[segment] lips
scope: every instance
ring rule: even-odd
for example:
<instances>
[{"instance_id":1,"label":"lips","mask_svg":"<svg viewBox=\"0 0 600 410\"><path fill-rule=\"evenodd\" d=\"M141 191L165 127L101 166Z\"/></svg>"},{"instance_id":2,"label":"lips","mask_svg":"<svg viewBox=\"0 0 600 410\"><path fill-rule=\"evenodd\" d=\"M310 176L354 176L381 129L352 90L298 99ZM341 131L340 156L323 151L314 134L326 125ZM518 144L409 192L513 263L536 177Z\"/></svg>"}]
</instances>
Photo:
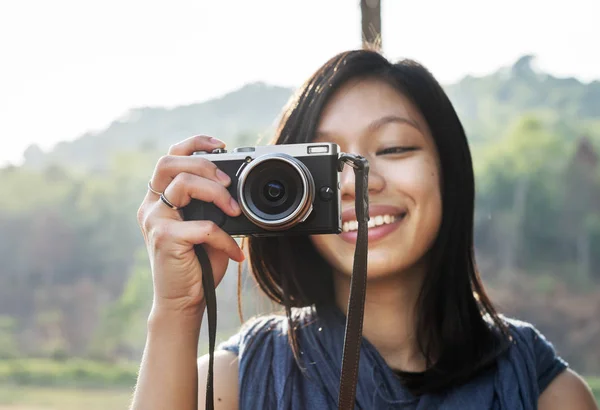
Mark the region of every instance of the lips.
<instances>
[{"instance_id":1,"label":"lips","mask_svg":"<svg viewBox=\"0 0 600 410\"><path fill-rule=\"evenodd\" d=\"M406 208L401 208L393 206L385 205L375 205L369 204L369 211L370 221L375 220L379 216L383 217L386 215L392 216L397 218L404 216L407 212ZM350 208L342 212L342 223L351 223L357 220L356 212L354 208Z\"/></svg>"},{"instance_id":2,"label":"lips","mask_svg":"<svg viewBox=\"0 0 600 410\"><path fill-rule=\"evenodd\" d=\"M397 229L405 218L407 214L407 210L402 208L392 206L380 205L369 205L369 217L370 215L368 234L369 245L370 244L383 238ZM345 241L351 243L355 243L357 239L357 233L358 223L356 220L356 214L354 208L345 210L342 214L342 221L343 231L339 236Z\"/></svg>"}]
</instances>

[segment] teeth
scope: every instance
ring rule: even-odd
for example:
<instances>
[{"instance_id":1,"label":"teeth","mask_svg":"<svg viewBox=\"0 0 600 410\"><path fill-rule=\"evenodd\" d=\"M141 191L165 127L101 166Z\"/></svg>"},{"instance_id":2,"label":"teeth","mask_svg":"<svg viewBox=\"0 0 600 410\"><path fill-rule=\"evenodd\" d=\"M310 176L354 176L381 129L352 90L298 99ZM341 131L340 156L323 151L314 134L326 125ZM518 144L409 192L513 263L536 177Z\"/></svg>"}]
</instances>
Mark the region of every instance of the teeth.
<instances>
[{"instance_id":1,"label":"teeth","mask_svg":"<svg viewBox=\"0 0 600 410\"><path fill-rule=\"evenodd\" d=\"M399 218L395 215L385 214L387 215L378 215L370 218L368 222L368 228L372 228L386 224L389 224L394 222ZM356 231L358 228L358 222L355 220L351 221L343 222L342 228L343 232Z\"/></svg>"}]
</instances>

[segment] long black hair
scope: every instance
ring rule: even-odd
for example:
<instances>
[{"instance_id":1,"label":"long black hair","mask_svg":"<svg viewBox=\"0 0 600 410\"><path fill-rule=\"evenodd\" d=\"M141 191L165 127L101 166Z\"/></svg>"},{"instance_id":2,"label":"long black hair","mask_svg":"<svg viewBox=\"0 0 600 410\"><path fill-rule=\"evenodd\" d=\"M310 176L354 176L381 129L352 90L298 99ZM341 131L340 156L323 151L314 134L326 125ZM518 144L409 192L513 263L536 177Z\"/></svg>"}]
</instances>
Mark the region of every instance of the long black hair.
<instances>
[{"instance_id":1,"label":"long black hair","mask_svg":"<svg viewBox=\"0 0 600 410\"><path fill-rule=\"evenodd\" d=\"M351 79L374 78L384 81L412 101L427 122L438 151L441 169L442 219L438 235L430 251L429 267L419 297L416 313L417 339L420 349L427 361L427 370L419 373L398 372L405 385L415 394L430 393L466 381L476 373L492 365L500 350L507 345L508 329L487 295L476 267L473 244L474 194L475 185L471 155L464 129L449 99L443 89L426 68L416 62L405 59L393 64L376 51L356 50L338 54L323 65L299 88L285 109L273 142L277 144L309 143L314 137L323 109L332 95ZM263 238L248 239L251 270L258 284L270 299L286 307L288 321L292 322L290 312L292 307L302 307L332 302L334 298L332 269L316 250L308 237ZM289 336L296 358L298 349L293 326L289 326Z\"/></svg>"}]
</instances>

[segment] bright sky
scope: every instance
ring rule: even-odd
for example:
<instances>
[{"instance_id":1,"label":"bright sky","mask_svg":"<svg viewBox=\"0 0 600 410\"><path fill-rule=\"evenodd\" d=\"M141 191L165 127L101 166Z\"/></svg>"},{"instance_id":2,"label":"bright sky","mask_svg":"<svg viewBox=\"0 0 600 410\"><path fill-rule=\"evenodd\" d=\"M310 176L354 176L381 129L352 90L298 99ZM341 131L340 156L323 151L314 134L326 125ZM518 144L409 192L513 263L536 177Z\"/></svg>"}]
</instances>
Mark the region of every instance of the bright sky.
<instances>
[{"instance_id":1,"label":"bright sky","mask_svg":"<svg viewBox=\"0 0 600 410\"><path fill-rule=\"evenodd\" d=\"M131 108L148 105L173 106L205 100L237 88L245 83L259 80L279 85L296 86L329 57L342 50L360 47L360 9L358 0L112 0L94 1L68 0L0 0L0 164L19 161L23 150L33 142L48 150L58 141L73 139L90 130L100 130ZM596 0L547 1L543 0L488 2L474 0L430 1L382 0L384 51L389 58L410 57L423 63L444 83L453 82L468 73L480 75L512 63L525 52L537 54L539 67L558 76L575 76L584 81L600 79L597 20L600 15L600 2Z\"/></svg>"}]
</instances>

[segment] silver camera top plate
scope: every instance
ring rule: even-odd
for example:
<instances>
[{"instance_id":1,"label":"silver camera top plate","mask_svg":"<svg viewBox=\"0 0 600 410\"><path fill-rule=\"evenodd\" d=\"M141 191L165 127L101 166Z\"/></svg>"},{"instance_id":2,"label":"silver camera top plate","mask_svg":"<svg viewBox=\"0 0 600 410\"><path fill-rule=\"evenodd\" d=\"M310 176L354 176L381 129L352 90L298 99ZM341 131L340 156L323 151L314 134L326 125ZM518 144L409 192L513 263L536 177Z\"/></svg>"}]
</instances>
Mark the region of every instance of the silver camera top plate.
<instances>
[{"instance_id":1,"label":"silver camera top plate","mask_svg":"<svg viewBox=\"0 0 600 410\"><path fill-rule=\"evenodd\" d=\"M339 156L340 151L338 145L333 143L304 143L300 144L289 144L275 145L253 146L241 147L235 148L231 153L224 149L217 149L212 152L200 151L192 153L195 155L201 155L211 161L228 160L243 160L249 157L253 159L266 154L281 153L294 157L299 157L325 155Z\"/></svg>"}]
</instances>

